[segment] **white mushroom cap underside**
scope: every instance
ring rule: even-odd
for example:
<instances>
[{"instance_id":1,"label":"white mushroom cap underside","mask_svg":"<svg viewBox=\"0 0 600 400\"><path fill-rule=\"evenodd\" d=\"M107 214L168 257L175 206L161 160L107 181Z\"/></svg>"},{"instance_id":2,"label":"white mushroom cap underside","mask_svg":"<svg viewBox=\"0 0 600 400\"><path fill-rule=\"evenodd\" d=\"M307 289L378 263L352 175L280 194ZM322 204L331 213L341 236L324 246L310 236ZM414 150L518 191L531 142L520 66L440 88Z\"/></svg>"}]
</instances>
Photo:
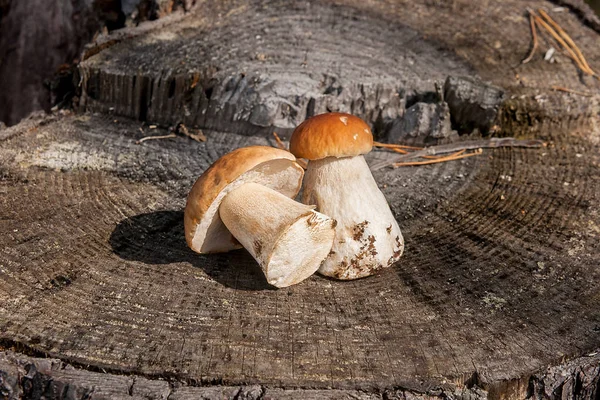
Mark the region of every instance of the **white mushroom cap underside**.
<instances>
[{"instance_id":1,"label":"white mushroom cap underside","mask_svg":"<svg viewBox=\"0 0 600 400\"><path fill-rule=\"evenodd\" d=\"M253 182L263 185L291 198L297 195L302 178L302 170L296 163L286 159L277 159L260 164L251 170L246 172L233 181L221 191L212 203L197 226L192 242L192 248L200 249L200 253L206 253L228 251L233 247L241 249L241 245L231 246L232 236L219 217L218 210L223 198L231 191L246 183Z\"/></svg>"}]
</instances>

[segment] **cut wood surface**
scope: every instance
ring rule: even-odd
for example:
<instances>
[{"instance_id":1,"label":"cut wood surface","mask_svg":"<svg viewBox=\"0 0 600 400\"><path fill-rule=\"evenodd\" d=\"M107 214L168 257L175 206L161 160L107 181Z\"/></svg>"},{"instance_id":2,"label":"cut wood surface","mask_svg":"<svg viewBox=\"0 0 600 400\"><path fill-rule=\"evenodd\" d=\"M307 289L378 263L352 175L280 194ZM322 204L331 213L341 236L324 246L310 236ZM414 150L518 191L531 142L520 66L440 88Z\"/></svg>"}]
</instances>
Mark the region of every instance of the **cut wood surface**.
<instances>
[{"instance_id":1,"label":"cut wood surface","mask_svg":"<svg viewBox=\"0 0 600 400\"><path fill-rule=\"evenodd\" d=\"M196 382L257 383L289 387L368 389L398 386L424 391L432 387L464 384L475 374L490 385L521 378L548 365L593 352L600 344L598 241L599 227L598 146L575 136L560 138L545 149L497 149L475 158L422 168L380 170L376 174L406 237L406 254L397 265L371 278L343 283L317 276L289 289L270 290L254 260L244 251L202 256L187 249L183 235L182 207L192 182L208 165L230 149L252 144L268 144L268 139L208 131L205 144L182 137L135 144L140 137L139 124L100 116L82 115L32 122L1 133L9 138L2 142L2 231L0 320L4 339L82 365L155 377L172 377Z\"/></svg>"},{"instance_id":2,"label":"cut wood surface","mask_svg":"<svg viewBox=\"0 0 600 400\"><path fill-rule=\"evenodd\" d=\"M10 398L31 398L102 399L187 399L191 400L204 399L285 400L346 399L351 400L429 400L437 398L453 398L479 400L486 398L488 393L476 385L452 390L436 388L423 395L406 389L393 388L377 392L372 392L355 389L313 389L270 387L263 385L241 385L237 386L215 385L194 387L162 379L149 379L135 375L119 375L76 368L58 359L29 357L16 354L12 352L0 352L0 395ZM528 393L532 398L577 398L582 399L593 398L597 392L596 384L600 376L600 353L577 359L556 367L550 367L531 376L529 380Z\"/></svg>"},{"instance_id":3,"label":"cut wood surface","mask_svg":"<svg viewBox=\"0 0 600 400\"><path fill-rule=\"evenodd\" d=\"M456 1L442 6L431 2L398 1L362 2L350 0L290 3L276 0L262 2L237 0L229 2L205 2L198 5L195 12L153 30L146 25L91 46L86 53L91 55L80 66L82 94L81 103L83 109L113 113L167 125L178 123L245 134L270 133L273 127L287 134L308 116L321 112L340 110L355 114L371 122L379 132L382 123L403 115L405 107L420 102L432 102L441 95L446 78L454 76L469 76L482 79L509 91L499 111L500 128L512 135L544 131L542 124L567 125L598 112L598 105L551 92L553 86L598 93L599 83L591 77L580 76L577 67L564 56L559 64L545 62L541 52L528 64L520 65L529 50L530 34L526 8L555 8L552 3L539 0L525 4L517 0L501 2L491 7L485 2ZM576 15L563 8L558 12L550 12L575 39L591 66L600 65L597 32L583 25ZM454 115L472 109L473 104L464 104Z\"/></svg>"},{"instance_id":4,"label":"cut wood surface","mask_svg":"<svg viewBox=\"0 0 600 400\"><path fill-rule=\"evenodd\" d=\"M198 5L194 13L125 33L81 64L83 112L28 120L0 134L0 346L6 350L0 360L0 376L18 390L26 390L22 370L46 382L74 382L48 365L32 369L44 354L77 369L81 388L107 371L107 382L119 382L119 396L136 397L129 375L156 388L157 398L194 398L195 385L216 391L207 398L304 397L404 398L412 395L475 398L571 397L592 398L600 394L596 352L600 347L600 214L600 147L598 82L582 75L566 58L552 65L537 57L523 67L518 64L529 49L529 27L523 2L430 4L407 2L356 4L320 2L296 4L231 1ZM334 281L317 275L296 286L275 291L267 285L255 260L245 251L200 256L187 248L183 234L183 206L192 183L215 159L235 148L255 144L276 145L272 130L287 132L308 115L332 109L355 112L376 126L400 116L411 102L437 102L446 79L455 73L485 80L505 92L497 109L498 134L543 139L547 147L485 149L481 156L427 166L380 170L373 172L405 236L406 251L400 262L373 277L349 282ZM577 42L591 66L600 66L599 35L566 9L552 15ZM180 136L135 144L144 136L169 134L167 129L150 129L148 122L166 126L181 122L204 129L206 143ZM552 84L592 93L590 97L550 90ZM245 385L259 385L260 396L240 395ZM367 157L372 166L390 155L377 150ZM528 6L554 8L552 3L533 1ZM364 51L358 61L351 55Z\"/></svg>"}]
</instances>

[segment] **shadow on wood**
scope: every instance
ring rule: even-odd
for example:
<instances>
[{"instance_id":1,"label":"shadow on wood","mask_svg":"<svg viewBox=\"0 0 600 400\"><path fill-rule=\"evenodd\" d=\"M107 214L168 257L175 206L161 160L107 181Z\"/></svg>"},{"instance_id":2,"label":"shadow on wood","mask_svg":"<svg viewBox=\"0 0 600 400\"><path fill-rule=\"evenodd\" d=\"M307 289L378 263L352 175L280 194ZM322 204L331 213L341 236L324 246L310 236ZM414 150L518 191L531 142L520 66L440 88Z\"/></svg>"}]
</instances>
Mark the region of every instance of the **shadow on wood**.
<instances>
[{"instance_id":1,"label":"shadow on wood","mask_svg":"<svg viewBox=\"0 0 600 400\"><path fill-rule=\"evenodd\" d=\"M550 64L541 57L514 70L528 50L528 24L522 1L448 3L407 1L362 3L354 0L318 1L290 7L288 2L235 0L215 3L182 19L116 34L80 67L89 79L81 86L90 96L84 107L107 114L62 115L0 131L0 235L6 245L0 249L0 338L78 365L151 379L164 378L194 386L258 384L278 388L362 390L374 398L401 388L439 397L459 396L472 385L496 399L541 396L547 388L553 397L593 393L597 386L596 357L587 357L600 347L599 192L600 135L598 81L578 77L576 67L568 62ZM343 283L314 276L291 288L264 291L255 264L245 252L198 256L185 247L180 219L182 209L192 183L215 159L237 147L268 142L264 137L241 135L255 108L260 133L293 126L308 110L323 111L329 106L358 111L376 125L379 113L400 116L409 100L438 101L426 95L455 71L488 81L505 93L498 106L499 134L541 138L549 144L539 149L507 148L487 149L478 157L414 168L382 169L374 173L406 238L406 252L399 263L368 279ZM180 138L134 143L148 131L126 116L138 118L152 87L154 99L143 120L161 117L164 124L187 117L202 122L203 96L232 103L218 108L204 127L206 143ZM583 25L576 15L564 10L551 12L578 42L591 65L600 63L597 33ZM586 387L535 379L551 364L559 370L570 359L577 361L573 377L586 370ZM214 60L221 89L211 91L192 61L201 49L207 55L228 54ZM253 43L259 35L281 31L287 42L277 44L275 35L264 40L264 48L232 46L243 32L242 43ZM550 90L552 84L594 93L589 98ZM354 48L367 51L358 63L380 69L353 70ZM407 83L398 73L400 64L419 79ZM189 110L184 91L192 87L198 94ZM531 0L530 7L553 7L547 0ZM210 131L211 124L233 128L228 131ZM163 72L174 69L182 73L179 79ZM150 134L165 134L165 130L152 128ZM288 78L292 66L299 80ZM380 85L379 72L385 73L385 85ZM148 62L139 71L137 59ZM300 29L304 20L313 31ZM139 46L145 54L130 53Z\"/></svg>"},{"instance_id":2,"label":"shadow on wood","mask_svg":"<svg viewBox=\"0 0 600 400\"><path fill-rule=\"evenodd\" d=\"M110 237L110 243L116 255L126 260L143 262L149 264L164 264L179 263L188 263L197 268L201 268L206 274L219 283L231 288L241 290L274 290L272 286L268 284L260 268L254 259L244 249L233 251L228 253L201 255L194 252L186 245L183 228L183 211L159 211L134 216L119 222ZM216 260L216 264L212 262L205 262L208 257Z\"/></svg>"}]
</instances>

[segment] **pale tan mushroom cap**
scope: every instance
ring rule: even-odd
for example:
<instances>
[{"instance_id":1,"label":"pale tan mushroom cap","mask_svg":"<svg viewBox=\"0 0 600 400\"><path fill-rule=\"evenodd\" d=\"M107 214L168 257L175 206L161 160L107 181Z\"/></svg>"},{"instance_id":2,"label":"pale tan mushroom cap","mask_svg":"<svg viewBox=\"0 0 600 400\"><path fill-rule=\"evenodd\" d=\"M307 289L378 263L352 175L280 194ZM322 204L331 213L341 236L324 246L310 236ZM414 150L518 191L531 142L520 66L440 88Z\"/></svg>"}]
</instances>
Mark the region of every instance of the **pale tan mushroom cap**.
<instances>
[{"instance_id":1,"label":"pale tan mushroom cap","mask_svg":"<svg viewBox=\"0 0 600 400\"><path fill-rule=\"evenodd\" d=\"M225 252L242 247L225 226L219 216L218 209L222 199L227 193L245 183L254 182L268 187L279 192L288 197L293 198L298 194L301 186L304 170L296 163L296 158L290 153L284 150L265 146L252 146L235 150L225 155L219 159L199 177L189 193L184 214L184 222L186 242L191 249L199 253Z\"/></svg>"},{"instance_id":2,"label":"pale tan mushroom cap","mask_svg":"<svg viewBox=\"0 0 600 400\"><path fill-rule=\"evenodd\" d=\"M369 127L363 120L350 114L336 112L317 115L306 120L295 129L290 140L290 150L296 157L316 160L332 156L337 158L361 155L371 151L373 144L373 136Z\"/></svg>"}]
</instances>

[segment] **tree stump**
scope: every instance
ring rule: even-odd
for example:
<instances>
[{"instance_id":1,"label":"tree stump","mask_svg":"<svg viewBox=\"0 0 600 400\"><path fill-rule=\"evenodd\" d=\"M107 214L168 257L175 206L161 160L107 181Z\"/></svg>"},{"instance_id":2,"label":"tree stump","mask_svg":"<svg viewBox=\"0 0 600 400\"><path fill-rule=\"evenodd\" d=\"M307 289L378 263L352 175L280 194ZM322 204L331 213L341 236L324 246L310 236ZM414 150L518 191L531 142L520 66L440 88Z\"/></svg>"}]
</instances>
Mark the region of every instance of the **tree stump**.
<instances>
[{"instance_id":1,"label":"tree stump","mask_svg":"<svg viewBox=\"0 0 600 400\"><path fill-rule=\"evenodd\" d=\"M388 398L597 398L600 392L600 282L599 93L599 82L582 74L563 56L558 63L545 62L539 53L530 64L520 65L531 44L525 7L544 7L577 42L591 65L600 67L599 34L576 2L559 10L550 2L380 2L365 4L351 0L300 3L233 0L198 4L193 11L125 30L89 47L82 65L80 111L32 119L0 132L0 342L0 393L6 397L53 398ZM280 290L269 288L254 260L244 251L199 256L187 248L183 234L183 206L192 182L217 158L237 147L255 144L274 145L272 131L285 135L308 116L329 110L349 111L368 120L381 136L413 104L444 102L445 85L467 75L475 87L493 86L501 92L493 114L470 112L474 104L488 107L477 95L450 106L450 115L490 128L489 134L544 139L548 146L538 149L500 148L463 160L415 168L382 169L374 172L407 240L405 254L399 263L371 278L341 283L316 275L299 285ZM136 143L147 134L168 134L168 127L181 123L204 130L206 143L182 137ZM369 163L384 159L387 153L371 152ZM586 94L552 91L555 85Z\"/></svg>"}]
</instances>

